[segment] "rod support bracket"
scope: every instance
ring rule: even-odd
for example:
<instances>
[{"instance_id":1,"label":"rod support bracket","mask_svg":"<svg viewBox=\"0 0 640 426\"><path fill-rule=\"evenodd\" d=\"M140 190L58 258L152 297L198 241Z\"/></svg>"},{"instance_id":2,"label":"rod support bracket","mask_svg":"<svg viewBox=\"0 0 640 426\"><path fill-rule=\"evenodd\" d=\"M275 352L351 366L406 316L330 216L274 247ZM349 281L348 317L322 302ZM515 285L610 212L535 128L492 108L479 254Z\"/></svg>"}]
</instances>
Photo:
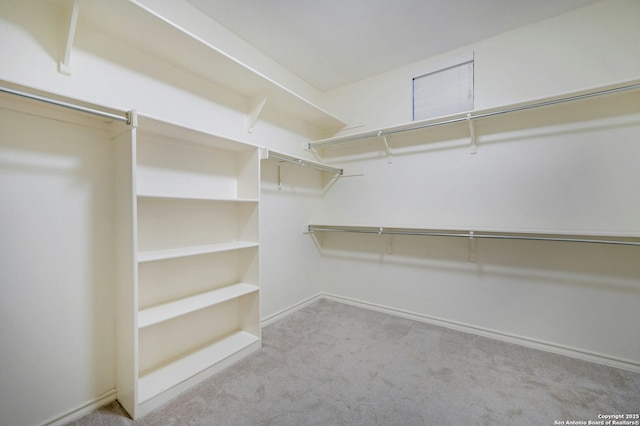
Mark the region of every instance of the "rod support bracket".
<instances>
[{"instance_id":1,"label":"rod support bracket","mask_svg":"<svg viewBox=\"0 0 640 426\"><path fill-rule=\"evenodd\" d=\"M388 164L392 164L392 154L387 136L382 134L382 130L377 133L380 138L381 136L384 143L384 147L387 158Z\"/></svg>"},{"instance_id":2,"label":"rod support bracket","mask_svg":"<svg viewBox=\"0 0 640 426\"><path fill-rule=\"evenodd\" d=\"M69 14L66 29L66 38L64 42L63 56L58 64L58 72L65 75L70 76L71 74L71 59L79 12L80 4L80 0L73 0L68 11Z\"/></svg>"},{"instance_id":3,"label":"rod support bracket","mask_svg":"<svg viewBox=\"0 0 640 426\"><path fill-rule=\"evenodd\" d=\"M476 243L474 237L474 231L470 231L469 234L469 261L474 263L477 261L476 254Z\"/></svg>"},{"instance_id":4,"label":"rod support bracket","mask_svg":"<svg viewBox=\"0 0 640 426\"><path fill-rule=\"evenodd\" d=\"M393 252L393 239L394 235L393 234L389 234L387 235L386 244L386 253L388 254L392 254Z\"/></svg>"},{"instance_id":5,"label":"rod support bracket","mask_svg":"<svg viewBox=\"0 0 640 426\"><path fill-rule=\"evenodd\" d=\"M249 111L247 119L248 119L248 125L247 129L248 133L253 133L253 129L259 118L268 100L266 96L257 97L250 99L249 104Z\"/></svg>"},{"instance_id":6,"label":"rod support bracket","mask_svg":"<svg viewBox=\"0 0 640 426\"><path fill-rule=\"evenodd\" d=\"M477 152L477 144L475 130L475 124L474 120L471 115L471 113L467 113L467 122L469 127L470 139L470 144L471 154L476 154Z\"/></svg>"}]
</instances>

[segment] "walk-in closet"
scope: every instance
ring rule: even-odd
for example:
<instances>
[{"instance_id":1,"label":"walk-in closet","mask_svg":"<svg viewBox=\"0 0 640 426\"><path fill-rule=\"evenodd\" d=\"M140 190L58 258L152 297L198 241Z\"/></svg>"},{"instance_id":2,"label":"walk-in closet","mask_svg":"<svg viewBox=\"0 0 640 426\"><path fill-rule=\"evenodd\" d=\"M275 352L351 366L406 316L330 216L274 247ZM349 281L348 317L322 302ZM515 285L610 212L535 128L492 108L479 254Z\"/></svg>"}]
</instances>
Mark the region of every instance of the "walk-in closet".
<instances>
[{"instance_id":1,"label":"walk-in closet","mask_svg":"<svg viewBox=\"0 0 640 426\"><path fill-rule=\"evenodd\" d=\"M327 425L454 424L640 424L640 49L640 2L633 0L496 1L300 2L201 0L7 0L0 2L0 386L0 424L16 426L72 425L265 424Z\"/></svg>"}]
</instances>

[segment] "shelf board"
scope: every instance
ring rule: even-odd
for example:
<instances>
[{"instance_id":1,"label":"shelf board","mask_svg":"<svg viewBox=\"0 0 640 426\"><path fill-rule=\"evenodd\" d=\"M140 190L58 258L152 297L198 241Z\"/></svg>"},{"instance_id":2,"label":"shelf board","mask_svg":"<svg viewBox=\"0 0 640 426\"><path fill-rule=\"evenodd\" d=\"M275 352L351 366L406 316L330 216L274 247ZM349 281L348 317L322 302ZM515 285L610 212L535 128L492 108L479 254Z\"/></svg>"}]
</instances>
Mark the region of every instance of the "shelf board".
<instances>
[{"instance_id":1,"label":"shelf board","mask_svg":"<svg viewBox=\"0 0 640 426\"><path fill-rule=\"evenodd\" d=\"M140 193L136 196L140 199L170 200L183 201L198 201L213 202L236 203L257 203L260 201L256 198L221 198L217 197L195 196L187 196L164 194L144 194Z\"/></svg>"},{"instance_id":2,"label":"shelf board","mask_svg":"<svg viewBox=\"0 0 640 426\"><path fill-rule=\"evenodd\" d=\"M159 2L153 5L153 9L135 0L86 0L81 4L79 20L93 29L97 29L111 37L190 73L226 88L248 99L267 96L269 103L327 132L334 133L346 125L343 121L337 118L319 106L266 75L227 53L217 46L221 42L208 32L208 21L204 20L205 16L198 11L183 10L177 13L167 12Z\"/></svg>"},{"instance_id":3,"label":"shelf board","mask_svg":"<svg viewBox=\"0 0 640 426\"><path fill-rule=\"evenodd\" d=\"M527 110L532 108L545 107L562 103L573 102L604 95L609 95L627 91L640 91L640 80L630 80L602 86L587 88L582 90L564 93L558 95L524 101L511 104L461 112L405 123L378 129L332 137L313 141L308 144L308 148L323 148L338 144L388 136L399 133L417 131L443 125L468 125L470 120L484 119L489 117Z\"/></svg>"},{"instance_id":4,"label":"shelf board","mask_svg":"<svg viewBox=\"0 0 640 426\"><path fill-rule=\"evenodd\" d=\"M254 285L243 283L239 283L206 292L190 296L177 300L141 310L138 315L138 327L143 328L202 309L209 307L258 291L258 287Z\"/></svg>"},{"instance_id":5,"label":"shelf board","mask_svg":"<svg viewBox=\"0 0 640 426\"><path fill-rule=\"evenodd\" d=\"M310 232L347 232L369 234L387 234L425 236L437 236L487 238L500 239L547 240L556 241L605 243L639 245L640 233L603 232L583 231L569 231L504 228L502 229L482 227L425 227L353 225L321 225L313 224L308 227Z\"/></svg>"},{"instance_id":6,"label":"shelf board","mask_svg":"<svg viewBox=\"0 0 640 426\"><path fill-rule=\"evenodd\" d=\"M197 374L211 366L231 356L241 350L259 341L259 337L244 331L238 331L216 340L207 345L185 354L176 359L148 372L143 372L139 379L139 402L142 403Z\"/></svg>"},{"instance_id":7,"label":"shelf board","mask_svg":"<svg viewBox=\"0 0 640 426\"><path fill-rule=\"evenodd\" d=\"M257 149L257 146L246 141L230 138L226 136L195 128L142 113L137 113L137 125L138 133L143 137L151 137L155 140L189 146L199 146L216 150L223 150L232 153L238 153L251 151Z\"/></svg>"},{"instance_id":8,"label":"shelf board","mask_svg":"<svg viewBox=\"0 0 640 426\"><path fill-rule=\"evenodd\" d=\"M185 247L159 250L138 252L138 262L148 262L206 254L250 248L260 246L255 242L236 241L230 242L198 246Z\"/></svg>"}]
</instances>

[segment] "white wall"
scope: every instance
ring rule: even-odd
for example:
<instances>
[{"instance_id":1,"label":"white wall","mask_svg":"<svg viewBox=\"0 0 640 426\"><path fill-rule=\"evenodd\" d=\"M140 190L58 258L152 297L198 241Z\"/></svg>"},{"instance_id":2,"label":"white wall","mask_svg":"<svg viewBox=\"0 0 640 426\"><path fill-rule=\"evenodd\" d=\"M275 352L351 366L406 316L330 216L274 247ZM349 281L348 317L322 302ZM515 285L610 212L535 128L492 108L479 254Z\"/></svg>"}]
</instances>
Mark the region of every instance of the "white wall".
<instances>
[{"instance_id":1,"label":"white wall","mask_svg":"<svg viewBox=\"0 0 640 426\"><path fill-rule=\"evenodd\" d=\"M307 99L314 103L321 103L323 99L322 93L315 88L251 45L218 23L212 20L187 0L136 0L139 4L156 14L167 18L175 25L179 26L190 33L204 40L215 44L216 49L231 57L235 60L254 70L282 87Z\"/></svg>"},{"instance_id":2,"label":"white wall","mask_svg":"<svg viewBox=\"0 0 640 426\"><path fill-rule=\"evenodd\" d=\"M409 134L395 135L390 138L392 163L388 164L381 141L372 140L328 150L325 156L345 167L348 172L362 172L365 176L343 179L325 197L323 205L324 219L339 223L373 225L428 226L439 228L487 229L615 235L639 234L640 199L635 196L638 170L635 166L640 150L636 140L640 130L637 92L535 110L478 121L476 125L478 154L471 154L467 124Z\"/></svg>"},{"instance_id":3,"label":"white wall","mask_svg":"<svg viewBox=\"0 0 640 426\"><path fill-rule=\"evenodd\" d=\"M8 137L14 127L1 126L4 160L1 165L2 265L0 269L2 314L2 360L0 387L2 421L15 425L39 424L86 406L115 386L114 286L113 253L102 256L103 251L114 250L111 197L113 171L112 144L99 134L95 143L83 140L82 133L68 141L54 123L41 126L37 114L32 119L37 125L25 123L27 143L17 148L19 156L8 155L4 144L17 142ZM0 80L123 110L134 109L151 116L258 145L267 145L281 152L301 155L302 142L314 136L315 128L267 105L251 134L247 132L247 99L116 41L79 22L73 52L71 77L57 72L63 44L65 15L52 2L12 0L0 2ZM260 210L263 229L262 317L271 315L317 293L318 280L300 280L306 273L298 260L301 253L309 253L313 243L296 231L283 240L286 221L306 222L305 215L319 206L319 187L312 174L301 174L301 187L290 187L272 196L267 188ZM11 112L1 110L1 120L18 124ZM310 196L301 200L292 196L292 191L308 191ZM293 269L282 269L284 263L301 265ZM283 201L289 213L281 214ZM267 177L274 170L266 167Z\"/></svg>"},{"instance_id":4,"label":"white wall","mask_svg":"<svg viewBox=\"0 0 640 426\"><path fill-rule=\"evenodd\" d=\"M499 106L640 78L640 56L635 42L640 36L638 21L640 14L640 3L634 0L606 0L596 4L498 36L343 87L327 92L326 103L328 110L341 117L348 123L346 133L376 129L410 122L412 118L412 78L455 62L457 58L466 57L473 53L475 57L475 109L481 109Z\"/></svg>"},{"instance_id":5,"label":"white wall","mask_svg":"<svg viewBox=\"0 0 640 426\"><path fill-rule=\"evenodd\" d=\"M559 201L561 206L535 226L592 229L602 215L616 218L606 223L607 230L636 228L635 173L622 186L624 193L610 194L611 186L580 186L582 192L603 202L593 211L584 199L565 200L562 190L581 178L591 178L593 166L603 175L591 183L616 182L636 153L628 136L637 133L637 112L625 111L629 98L605 119L548 123L546 115L536 132L517 126L479 123L479 154L472 158L466 148L466 129L432 133L427 144L395 140L393 164L389 165L379 150L334 151L326 157L346 167L347 173L363 171L363 177L343 178L328 190L313 171L288 167L282 191L277 190L275 161L264 162L261 210L262 317L270 317L322 291L494 332L542 341L639 363L640 353L633 325L638 323L637 307L640 277L637 249L557 244L478 242L478 263L468 263L466 240L395 239L391 254L386 253L386 242L374 237L327 236L321 253L302 231L307 222L338 221L425 225L475 225L524 227ZM13 201L1 204L3 234L17 240L2 257L2 341L17 344L2 347L1 413L17 425L42 423L86 403L114 386L113 290L108 271L113 259L103 253L111 243L113 223L102 208L111 198L111 154L102 135L90 135L96 145L56 139L56 122L26 129L37 133L27 145L5 147L12 141L3 137L2 197ZM246 99L127 47L79 23L70 77L57 72L64 33L64 17L51 2L11 0L0 2L0 40L11 40L0 49L0 79L126 110L135 109L149 115L308 158L300 143L316 136L312 127L267 107L251 134L247 134ZM414 73L463 53L476 52L476 107L487 107L640 76L640 55L636 55L638 1L609 1L331 92L320 102L361 130L405 122L411 118L410 80ZM554 199L545 201L543 191L532 199L514 191L526 214L514 215L520 204L507 202L492 215L496 194L513 197L508 168L543 178ZM553 166L542 171L531 165L530 155ZM575 221L565 207L592 212ZM602 150L602 139L616 146L616 156ZM468 195L454 205L447 202L457 190ZM19 123L12 113L1 111L3 121ZM8 287L16 278L34 285ZM14 184L16 178L28 184L18 193ZM569 177L563 187L554 188L559 177ZM538 191L544 184L519 182ZM618 200L623 202L610 212L605 207ZM499 193L489 191L487 184L498 184ZM20 167L3 167L19 159ZM580 149L584 135L589 148ZM59 243L67 244L68 250L58 250ZM46 211L45 219L31 216ZM286 75L274 68L274 76Z\"/></svg>"},{"instance_id":6,"label":"white wall","mask_svg":"<svg viewBox=\"0 0 640 426\"><path fill-rule=\"evenodd\" d=\"M381 140L371 140L327 149L323 157L363 176L341 180L323 199L322 223L380 226L407 226L481 230L486 229L638 236L640 228L640 200L637 196L640 120L638 92L477 121L478 153L471 156L467 124L390 137L392 163L388 165ZM330 234L323 236L322 254L327 293L411 313L426 319L527 344L545 344L544 348L562 351L640 370L640 340L636 338L640 314L634 307L640 303L640 254L637 247L477 240L477 263L469 263L469 243L464 239L395 237L388 254L386 237ZM333 110L364 131L411 121L411 77L432 66L473 51L475 55L476 108L487 108L640 78L640 59L636 42L640 37L640 3L635 1L607 1L475 44L466 48L381 75L328 93Z\"/></svg>"},{"instance_id":7,"label":"white wall","mask_svg":"<svg viewBox=\"0 0 640 426\"><path fill-rule=\"evenodd\" d=\"M274 142L280 150L298 151L304 139L312 136L318 130L295 118L283 114L268 103L251 134L247 132L247 99L218 85L131 47L95 30L81 19L78 23L72 55L72 75L68 76L57 72L64 45L66 14L52 3L35 0L8 0L0 3L0 39L12 41L4 44L0 52L0 79L70 97L122 110L136 109L144 114L186 126L259 145L265 145L266 140Z\"/></svg>"},{"instance_id":8,"label":"white wall","mask_svg":"<svg viewBox=\"0 0 640 426\"><path fill-rule=\"evenodd\" d=\"M279 161L273 159L262 162L261 222L261 279L264 290L261 295L261 317L266 320L277 319L279 313L317 295L324 286L323 277L319 272L322 268L315 243L304 232L310 221L317 217L321 209L322 196L325 189L322 172L286 163L281 163L281 181L278 185L278 167Z\"/></svg>"},{"instance_id":9,"label":"white wall","mask_svg":"<svg viewBox=\"0 0 640 426\"><path fill-rule=\"evenodd\" d=\"M64 122L6 109L14 104L3 97L0 107L0 267L0 357L0 423L16 425L35 425L114 389L114 310L113 273L114 269L113 174L113 151L107 131Z\"/></svg>"}]
</instances>

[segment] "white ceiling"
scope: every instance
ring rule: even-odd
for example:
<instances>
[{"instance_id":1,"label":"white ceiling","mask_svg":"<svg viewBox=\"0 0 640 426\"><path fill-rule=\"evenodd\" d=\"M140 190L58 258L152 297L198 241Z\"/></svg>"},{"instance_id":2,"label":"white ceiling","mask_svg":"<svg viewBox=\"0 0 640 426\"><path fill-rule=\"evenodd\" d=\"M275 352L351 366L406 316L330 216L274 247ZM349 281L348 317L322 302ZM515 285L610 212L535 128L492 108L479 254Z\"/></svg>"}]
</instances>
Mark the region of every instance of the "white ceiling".
<instances>
[{"instance_id":1,"label":"white ceiling","mask_svg":"<svg viewBox=\"0 0 640 426\"><path fill-rule=\"evenodd\" d=\"M520 27L599 1L592 0L314 0L188 0L210 17L322 92L472 43Z\"/></svg>"}]
</instances>

